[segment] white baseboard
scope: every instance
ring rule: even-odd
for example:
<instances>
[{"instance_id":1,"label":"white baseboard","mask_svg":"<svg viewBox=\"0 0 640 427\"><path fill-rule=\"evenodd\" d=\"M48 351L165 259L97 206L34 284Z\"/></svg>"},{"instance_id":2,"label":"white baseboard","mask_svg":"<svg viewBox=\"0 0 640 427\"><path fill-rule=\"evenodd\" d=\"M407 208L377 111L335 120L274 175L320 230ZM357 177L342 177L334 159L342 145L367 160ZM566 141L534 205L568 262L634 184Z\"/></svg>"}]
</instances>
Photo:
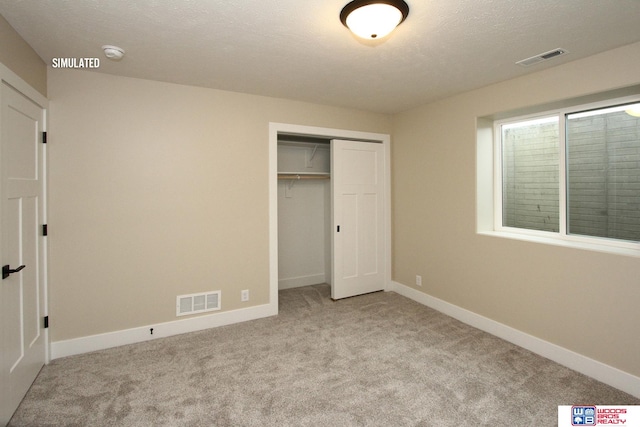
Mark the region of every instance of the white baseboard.
<instances>
[{"instance_id":1,"label":"white baseboard","mask_svg":"<svg viewBox=\"0 0 640 427\"><path fill-rule=\"evenodd\" d=\"M394 281L388 289L424 305L441 312L469 325L489 333L581 373L637 397L640 397L640 378L636 376L541 339L477 314Z\"/></svg>"},{"instance_id":2,"label":"white baseboard","mask_svg":"<svg viewBox=\"0 0 640 427\"><path fill-rule=\"evenodd\" d=\"M304 276L290 278L278 279L278 289L281 290L313 285L322 283L326 282L324 274L318 274L314 275Z\"/></svg>"},{"instance_id":3,"label":"white baseboard","mask_svg":"<svg viewBox=\"0 0 640 427\"><path fill-rule=\"evenodd\" d=\"M60 341L51 343L51 359L55 359L119 346L137 343L184 333L192 332L271 316L276 315L278 311L277 303L275 304L268 304L206 315L145 326L124 330ZM149 331L153 327L153 334Z\"/></svg>"}]
</instances>

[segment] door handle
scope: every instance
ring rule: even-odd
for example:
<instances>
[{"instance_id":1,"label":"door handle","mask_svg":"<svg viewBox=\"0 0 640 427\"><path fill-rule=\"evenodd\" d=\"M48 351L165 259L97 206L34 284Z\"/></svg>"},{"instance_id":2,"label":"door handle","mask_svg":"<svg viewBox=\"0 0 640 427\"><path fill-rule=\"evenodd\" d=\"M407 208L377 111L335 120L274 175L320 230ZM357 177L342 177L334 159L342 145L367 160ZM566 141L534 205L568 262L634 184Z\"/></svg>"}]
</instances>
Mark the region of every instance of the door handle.
<instances>
[{"instance_id":1,"label":"door handle","mask_svg":"<svg viewBox=\"0 0 640 427\"><path fill-rule=\"evenodd\" d=\"M23 265L20 266L15 269L11 269L9 265L4 265L2 268L2 278L3 280L9 277L11 274L16 273L20 271L26 267L27 266Z\"/></svg>"}]
</instances>

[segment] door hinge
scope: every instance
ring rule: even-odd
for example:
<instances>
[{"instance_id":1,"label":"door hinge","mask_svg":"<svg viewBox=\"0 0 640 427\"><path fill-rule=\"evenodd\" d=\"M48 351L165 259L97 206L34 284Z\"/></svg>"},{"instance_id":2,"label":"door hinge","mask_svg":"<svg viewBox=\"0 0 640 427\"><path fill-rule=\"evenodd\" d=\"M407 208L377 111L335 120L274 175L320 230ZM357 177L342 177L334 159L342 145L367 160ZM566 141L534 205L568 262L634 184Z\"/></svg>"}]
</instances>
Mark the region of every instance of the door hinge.
<instances>
[{"instance_id":1,"label":"door hinge","mask_svg":"<svg viewBox=\"0 0 640 427\"><path fill-rule=\"evenodd\" d=\"M47 143L47 133L48 132L44 131L42 133L42 143L45 144Z\"/></svg>"},{"instance_id":2,"label":"door hinge","mask_svg":"<svg viewBox=\"0 0 640 427\"><path fill-rule=\"evenodd\" d=\"M47 224L43 224L42 229L42 234L43 236L47 236L48 234L48 226Z\"/></svg>"},{"instance_id":3,"label":"door hinge","mask_svg":"<svg viewBox=\"0 0 640 427\"><path fill-rule=\"evenodd\" d=\"M44 318L44 328L48 328L49 326L49 318L50 317L46 316Z\"/></svg>"}]
</instances>

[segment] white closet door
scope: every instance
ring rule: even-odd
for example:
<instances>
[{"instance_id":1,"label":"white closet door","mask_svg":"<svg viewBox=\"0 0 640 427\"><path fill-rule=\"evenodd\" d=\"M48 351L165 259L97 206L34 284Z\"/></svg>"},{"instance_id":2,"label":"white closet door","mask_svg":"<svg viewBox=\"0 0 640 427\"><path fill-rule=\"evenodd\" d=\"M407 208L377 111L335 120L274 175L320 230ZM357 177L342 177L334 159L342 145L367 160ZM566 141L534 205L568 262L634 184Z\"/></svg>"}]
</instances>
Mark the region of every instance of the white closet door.
<instances>
[{"instance_id":1,"label":"white closet door","mask_svg":"<svg viewBox=\"0 0 640 427\"><path fill-rule=\"evenodd\" d=\"M333 211L332 219L333 251L333 270L332 299L338 299L383 290L384 284L384 150L384 144L355 141L331 140L331 168Z\"/></svg>"},{"instance_id":2,"label":"white closet door","mask_svg":"<svg viewBox=\"0 0 640 427\"><path fill-rule=\"evenodd\" d=\"M3 83L1 90L0 178L2 186L0 193L1 218L0 225L2 266L5 273L0 284L0 339L0 425L6 424L45 362L45 340L43 326L44 293L43 254L41 230L43 207L43 145L40 141L43 122L43 110L11 87Z\"/></svg>"}]
</instances>

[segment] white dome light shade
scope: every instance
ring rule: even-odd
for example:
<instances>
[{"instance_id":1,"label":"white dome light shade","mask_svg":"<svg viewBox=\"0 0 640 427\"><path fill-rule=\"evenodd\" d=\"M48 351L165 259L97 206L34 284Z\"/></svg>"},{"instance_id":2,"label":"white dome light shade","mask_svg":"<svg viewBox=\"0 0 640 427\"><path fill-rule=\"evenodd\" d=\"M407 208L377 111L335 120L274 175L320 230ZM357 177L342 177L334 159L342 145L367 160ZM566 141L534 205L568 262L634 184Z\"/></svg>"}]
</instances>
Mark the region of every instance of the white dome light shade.
<instances>
[{"instance_id":1,"label":"white dome light shade","mask_svg":"<svg viewBox=\"0 0 640 427\"><path fill-rule=\"evenodd\" d=\"M628 108L624 111L629 115L630 115L634 117L640 117L640 103L636 104L635 104L628 106Z\"/></svg>"},{"instance_id":2,"label":"white dome light shade","mask_svg":"<svg viewBox=\"0 0 640 427\"><path fill-rule=\"evenodd\" d=\"M346 22L347 26L353 33L362 38L369 39L381 38L393 31L400 22L402 18L401 12L395 7L385 4L373 4L361 7L355 10L347 17Z\"/></svg>"},{"instance_id":3,"label":"white dome light shade","mask_svg":"<svg viewBox=\"0 0 640 427\"><path fill-rule=\"evenodd\" d=\"M409 10L408 5L402 0L397 1L371 0L355 0L344 7L340 15L341 21L355 34L359 37L369 40L383 38L391 32L407 17Z\"/></svg>"}]
</instances>

